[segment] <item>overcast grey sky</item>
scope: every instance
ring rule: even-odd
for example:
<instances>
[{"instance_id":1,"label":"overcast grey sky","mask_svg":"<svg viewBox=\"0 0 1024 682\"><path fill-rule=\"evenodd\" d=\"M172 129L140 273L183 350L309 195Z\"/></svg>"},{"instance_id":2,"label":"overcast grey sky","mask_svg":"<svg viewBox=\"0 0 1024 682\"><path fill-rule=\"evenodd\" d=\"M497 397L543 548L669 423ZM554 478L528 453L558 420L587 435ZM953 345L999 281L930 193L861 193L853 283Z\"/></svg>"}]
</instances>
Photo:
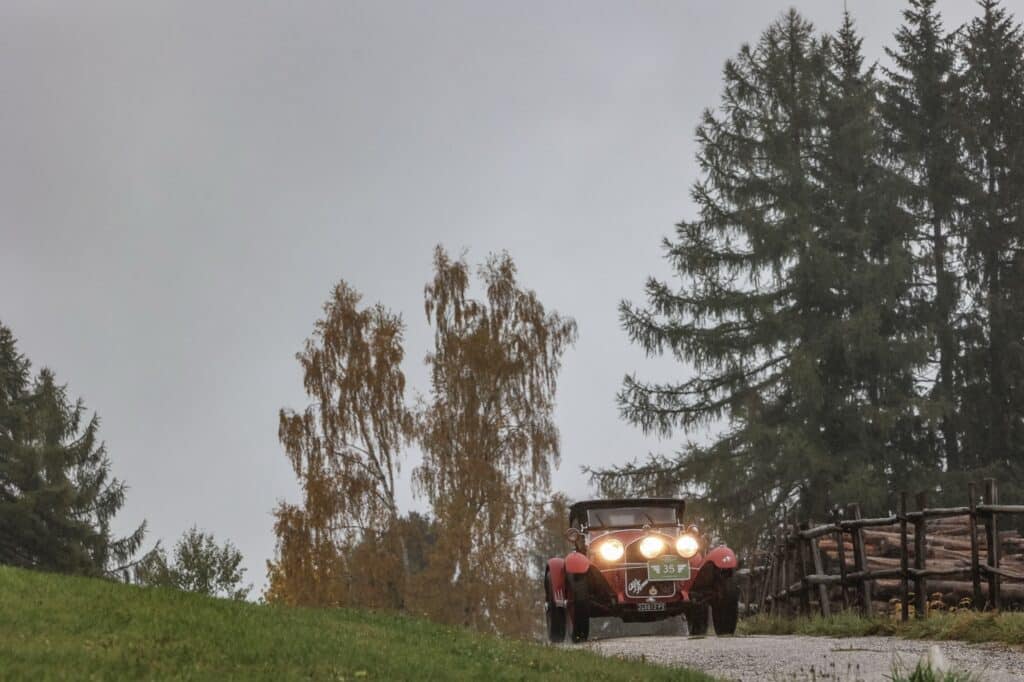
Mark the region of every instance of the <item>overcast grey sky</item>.
<instances>
[{"instance_id":1,"label":"overcast grey sky","mask_svg":"<svg viewBox=\"0 0 1024 682\"><path fill-rule=\"evenodd\" d=\"M717 102L722 63L791 4L761 0L648 2L61 2L3 0L0 13L0 313L36 366L47 365L100 415L115 472L132 486L119 526L149 519L152 540L172 541L193 523L234 541L245 553L250 579L260 586L273 546L271 510L279 498L295 499L295 482L276 439L278 408L305 405L295 355L339 277L403 314L408 324L406 370L413 390L426 391L425 354L432 338L421 307L433 246L439 242L478 263L491 251L507 249L546 305L578 319L580 338L565 360L557 412L564 458L554 484L576 498L589 493L579 466L616 464L652 451L670 452L684 435L662 443L619 421L613 397L625 372L682 377L682 368L645 360L619 329L616 307L622 297L639 298L645 276L665 273L658 240L692 210L687 189L695 177L693 130L701 109ZM887 0L847 0L874 60L891 41L904 3ZM838 27L843 0L794 3L820 30ZM940 2L949 27L974 14L973 2ZM1005 3L1020 17L1024 0Z\"/></svg>"}]
</instances>

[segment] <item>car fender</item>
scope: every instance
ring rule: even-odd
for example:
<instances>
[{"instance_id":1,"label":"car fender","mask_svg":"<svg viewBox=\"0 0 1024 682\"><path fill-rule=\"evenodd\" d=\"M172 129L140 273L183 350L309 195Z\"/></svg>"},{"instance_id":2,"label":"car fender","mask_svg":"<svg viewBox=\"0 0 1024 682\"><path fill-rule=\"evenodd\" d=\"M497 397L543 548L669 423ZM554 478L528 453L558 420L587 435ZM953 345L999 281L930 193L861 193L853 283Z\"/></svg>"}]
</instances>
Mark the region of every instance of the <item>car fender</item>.
<instances>
[{"instance_id":1,"label":"car fender","mask_svg":"<svg viewBox=\"0 0 1024 682\"><path fill-rule=\"evenodd\" d=\"M550 580L553 600L556 607L565 607L567 602L565 588L565 560L561 558L552 558L548 560L548 573Z\"/></svg>"},{"instance_id":2,"label":"car fender","mask_svg":"<svg viewBox=\"0 0 1024 682\"><path fill-rule=\"evenodd\" d=\"M565 564L565 568L568 573L575 574L583 574L587 573L590 567L590 560L584 555L577 551L573 551L566 557Z\"/></svg>"},{"instance_id":3,"label":"car fender","mask_svg":"<svg viewBox=\"0 0 1024 682\"><path fill-rule=\"evenodd\" d=\"M728 547L723 545L715 548L708 552L705 558L705 564L710 563L721 570L729 570L738 568L738 561L734 552Z\"/></svg>"}]
</instances>

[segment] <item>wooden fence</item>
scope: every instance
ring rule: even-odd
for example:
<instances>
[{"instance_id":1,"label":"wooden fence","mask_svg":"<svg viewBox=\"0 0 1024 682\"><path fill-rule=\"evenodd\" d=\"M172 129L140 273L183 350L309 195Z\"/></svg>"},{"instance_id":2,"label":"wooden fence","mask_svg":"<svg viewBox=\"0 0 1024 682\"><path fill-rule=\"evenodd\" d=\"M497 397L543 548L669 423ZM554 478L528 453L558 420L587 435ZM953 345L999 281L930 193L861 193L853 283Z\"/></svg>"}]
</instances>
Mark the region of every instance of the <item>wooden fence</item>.
<instances>
[{"instance_id":1,"label":"wooden fence","mask_svg":"<svg viewBox=\"0 0 1024 682\"><path fill-rule=\"evenodd\" d=\"M814 610L828 617L835 601L845 609L855 607L868 617L879 609L875 598L898 600L903 621L909 618L912 599L916 616L922 617L929 611L928 590L951 596L954 604L969 596L971 609L1002 609L1007 602L1024 603L1024 539L1015 531L999 533L999 515L1024 514L1024 505L999 504L996 480L986 478L980 505L975 484L969 484L967 507L928 508L927 492L915 495L915 509L909 509L907 493L901 495L899 513L879 518L863 518L858 504L847 505L844 514L835 509L829 523L813 527L790 517L775 530L772 544L762 552L758 565L739 571L741 598L747 613L761 612L810 615ZM880 547L899 557L879 557ZM1010 555L1004 559L1004 544Z\"/></svg>"}]
</instances>

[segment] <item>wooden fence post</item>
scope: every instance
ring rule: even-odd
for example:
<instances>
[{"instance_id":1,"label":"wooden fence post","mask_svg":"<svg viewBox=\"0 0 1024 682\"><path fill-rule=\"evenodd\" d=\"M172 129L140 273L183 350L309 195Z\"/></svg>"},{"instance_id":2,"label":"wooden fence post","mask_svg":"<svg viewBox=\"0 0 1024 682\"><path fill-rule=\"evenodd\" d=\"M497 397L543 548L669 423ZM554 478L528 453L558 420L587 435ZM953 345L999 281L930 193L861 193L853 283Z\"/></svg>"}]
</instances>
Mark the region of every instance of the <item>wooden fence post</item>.
<instances>
[{"instance_id":1,"label":"wooden fence post","mask_svg":"<svg viewBox=\"0 0 1024 682\"><path fill-rule=\"evenodd\" d=\"M986 516L987 567L998 570L999 564L999 548L1000 541L998 533L997 514L991 511ZM988 571L989 599L993 609L999 610L1001 606L1000 591L1000 575L992 571ZM998 504L998 493L996 480L992 478L985 479L984 504L989 505Z\"/></svg>"},{"instance_id":2,"label":"wooden fence post","mask_svg":"<svg viewBox=\"0 0 1024 682\"><path fill-rule=\"evenodd\" d=\"M847 574L845 558L844 534L840 525L841 521L838 508L833 508L832 513L832 522L837 528L836 532L838 559L840 571L840 584L843 606L844 610L849 609L849 601L847 589Z\"/></svg>"},{"instance_id":3,"label":"wooden fence post","mask_svg":"<svg viewBox=\"0 0 1024 682\"><path fill-rule=\"evenodd\" d=\"M978 610L983 609L984 603L981 588L980 561L979 556L979 544L977 534L977 495L975 483L968 483L969 507L969 525L971 560L971 573L973 589L973 609Z\"/></svg>"},{"instance_id":4,"label":"wooden fence post","mask_svg":"<svg viewBox=\"0 0 1024 682\"><path fill-rule=\"evenodd\" d=\"M817 537L809 539L812 562L815 574L819 576L824 575L823 563ZM822 616L827 618L830 614L830 605L828 588L823 582L819 582L817 586L819 601L819 608Z\"/></svg>"},{"instance_id":5,"label":"wooden fence post","mask_svg":"<svg viewBox=\"0 0 1024 682\"><path fill-rule=\"evenodd\" d=\"M787 571L785 578L785 582L787 610L790 615L798 614L799 606L799 594L791 593L790 589L797 579L798 571L797 561L798 559L796 537L787 521L786 531Z\"/></svg>"},{"instance_id":6,"label":"wooden fence post","mask_svg":"<svg viewBox=\"0 0 1024 682\"><path fill-rule=\"evenodd\" d=\"M779 546L779 566L777 590L778 599L780 604L780 611L783 615L788 616L788 596L786 592L788 576L788 541L785 529L785 524L779 532L780 541Z\"/></svg>"},{"instance_id":7,"label":"wooden fence post","mask_svg":"<svg viewBox=\"0 0 1024 682\"><path fill-rule=\"evenodd\" d=\"M861 608L863 615L870 617L872 613L872 583L866 578L867 568L867 560L863 534L861 526L855 526L851 531L851 536L853 543L854 561L855 571L861 574L858 590L861 602ZM856 502L847 506L848 514L854 521L862 518L860 506Z\"/></svg>"},{"instance_id":8,"label":"wooden fence post","mask_svg":"<svg viewBox=\"0 0 1024 682\"><path fill-rule=\"evenodd\" d=\"M767 564L761 586L759 601L759 613L764 613L769 611L771 605L767 598L770 588L774 566L774 546L768 548L769 549L766 555Z\"/></svg>"},{"instance_id":9,"label":"wooden fence post","mask_svg":"<svg viewBox=\"0 0 1024 682\"><path fill-rule=\"evenodd\" d=\"M748 553L743 558L742 565L747 566L747 579L743 581L740 590L740 598L744 606L743 614L747 616L751 615L751 600L754 589L755 574L753 570L753 566L754 562Z\"/></svg>"},{"instance_id":10,"label":"wooden fence post","mask_svg":"<svg viewBox=\"0 0 1024 682\"><path fill-rule=\"evenodd\" d=\"M773 556L771 578L771 583L769 588L770 604L770 611L774 614L778 612L778 586L779 580L778 575L781 567L780 560L779 535L776 528L773 546Z\"/></svg>"},{"instance_id":11,"label":"wooden fence post","mask_svg":"<svg viewBox=\"0 0 1024 682\"><path fill-rule=\"evenodd\" d=\"M779 531L779 535L780 541L778 546L779 556L779 569L777 572L776 598L779 603L781 613L785 616L788 609L788 600L785 593L787 570L787 549L784 529Z\"/></svg>"},{"instance_id":12,"label":"wooden fence post","mask_svg":"<svg viewBox=\"0 0 1024 682\"><path fill-rule=\"evenodd\" d=\"M926 566L926 520L923 512L920 517L915 518L915 530L914 534L915 558L914 564L917 571L923 571ZM915 588L915 604L916 614L919 619L925 617L927 610L927 581L923 575L916 573L914 578ZM917 509L922 512L927 508L927 492L919 492L916 497Z\"/></svg>"},{"instance_id":13,"label":"wooden fence post","mask_svg":"<svg viewBox=\"0 0 1024 682\"><path fill-rule=\"evenodd\" d=\"M907 492L901 492L900 501L900 511L901 555L901 620L905 622L909 619L909 588L908 581L909 557L908 536L907 519L906 515L907 511Z\"/></svg>"},{"instance_id":14,"label":"wooden fence post","mask_svg":"<svg viewBox=\"0 0 1024 682\"><path fill-rule=\"evenodd\" d=\"M800 610L802 615L806 616L810 616L810 586L806 579L807 575L807 552L804 547L807 542L800 535L800 531L808 528L807 523L798 523L794 513L793 521L794 537L796 544L798 556L798 576L801 583L800 596Z\"/></svg>"}]
</instances>

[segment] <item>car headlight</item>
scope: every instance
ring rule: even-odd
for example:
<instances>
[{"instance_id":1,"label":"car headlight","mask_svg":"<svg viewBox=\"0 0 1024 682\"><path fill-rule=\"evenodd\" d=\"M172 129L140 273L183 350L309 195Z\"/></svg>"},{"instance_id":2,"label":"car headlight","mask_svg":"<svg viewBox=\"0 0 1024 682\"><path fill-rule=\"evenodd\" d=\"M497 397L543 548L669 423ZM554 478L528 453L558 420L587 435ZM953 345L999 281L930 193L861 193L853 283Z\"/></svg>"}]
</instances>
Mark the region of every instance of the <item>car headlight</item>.
<instances>
[{"instance_id":1,"label":"car headlight","mask_svg":"<svg viewBox=\"0 0 1024 682\"><path fill-rule=\"evenodd\" d=\"M687 534L680 535L676 542L676 549L680 556L685 558L689 558L695 555L699 549L699 541L692 535L687 533Z\"/></svg>"},{"instance_id":2,"label":"car headlight","mask_svg":"<svg viewBox=\"0 0 1024 682\"><path fill-rule=\"evenodd\" d=\"M654 558L663 552L666 544L662 538L652 535L644 538L640 544L640 551L643 556L649 559Z\"/></svg>"},{"instance_id":3,"label":"car headlight","mask_svg":"<svg viewBox=\"0 0 1024 682\"><path fill-rule=\"evenodd\" d=\"M600 544L598 551L600 557L606 561L612 562L621 559L624 553L624 548L622 542L616 539L610 539Z\"/></svg>"}]
</instances>

